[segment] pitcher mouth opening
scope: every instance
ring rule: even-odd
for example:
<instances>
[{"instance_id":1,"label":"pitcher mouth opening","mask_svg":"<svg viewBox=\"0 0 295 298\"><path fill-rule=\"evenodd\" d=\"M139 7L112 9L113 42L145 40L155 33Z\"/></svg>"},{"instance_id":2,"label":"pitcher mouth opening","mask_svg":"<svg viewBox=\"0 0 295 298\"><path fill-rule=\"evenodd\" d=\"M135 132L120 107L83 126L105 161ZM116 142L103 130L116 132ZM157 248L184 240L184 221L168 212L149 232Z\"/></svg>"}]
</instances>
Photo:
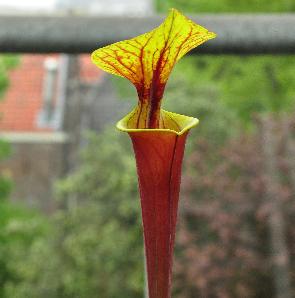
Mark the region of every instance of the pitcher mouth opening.
<instances>
[{"instance_id":1,"label":"pitcher mouth opening","mask_svg":"<svg viewBox=\"0 0 295 298\"><path fill-rule=\"evenodd\" d=\"M124 117L124 118L117 122L116 126L118 130L129 133L132 132L171 132L177 135L181 135L183 134L192 128L198 125L199 121L197 118L195 118L175 113L171 112L161 109L162 121L162 127L156 129L136 128L136 121L134 117L136 109L134 109Z\"/></svg>"}]
</instances>

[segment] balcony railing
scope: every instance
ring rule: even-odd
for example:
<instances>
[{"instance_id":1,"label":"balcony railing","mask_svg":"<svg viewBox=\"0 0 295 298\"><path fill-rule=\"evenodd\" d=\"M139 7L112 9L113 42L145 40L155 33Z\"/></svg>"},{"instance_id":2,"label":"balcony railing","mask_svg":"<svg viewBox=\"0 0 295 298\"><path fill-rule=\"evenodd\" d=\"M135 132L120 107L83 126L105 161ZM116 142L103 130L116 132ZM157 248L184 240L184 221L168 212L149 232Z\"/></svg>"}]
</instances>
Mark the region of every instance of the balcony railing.
<instances>
[{"instance_id":1,"label":"balcony railing","mask_svg":"<svg viewBox=\"0 0 295 298\"><path fill-rule=\"evenodd\" d=\"M0 16L0 52L21 53L47 53L51 52L76 53L89 53L101 46L138 35L148 31L161 23L163 17L157 16L145 18L127 17L90 17L74 16ZM243 15L208 15L192 16L193 20L217 33L219 37L201 46L191 53L216 54L295 54L295 14L281 14Z\"/></svg>"}]
</instances>

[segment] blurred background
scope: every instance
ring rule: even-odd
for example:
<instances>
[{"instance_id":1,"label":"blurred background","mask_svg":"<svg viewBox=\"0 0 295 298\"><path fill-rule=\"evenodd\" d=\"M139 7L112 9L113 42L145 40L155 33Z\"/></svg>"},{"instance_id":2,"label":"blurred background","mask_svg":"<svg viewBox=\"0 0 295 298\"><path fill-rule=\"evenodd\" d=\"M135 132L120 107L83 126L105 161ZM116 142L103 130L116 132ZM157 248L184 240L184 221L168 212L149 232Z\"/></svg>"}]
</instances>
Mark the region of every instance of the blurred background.
<instances>
[{"instance_id":1,"label":"blurred background","mask_svg":"<svg viewBox=\"0 0 295 298\"><path fill-rule=\"evenodd\" d=\"M144 296L143 244L140 209L134 158L128 136L117 132L113 124L135 105L137 97L132 85L123 79L107 75L92 65L88 55L55 54L0 54L0 160L0 298L136 298ZM174 265L173 297L178 298L290 298L295 296L295 131L294 123L295 85L295 57L291 55L232 55L192 55L184 58L175 67L166 89L164 106L167 110L200 118L200 125L192 131L187 145L184 163ZM166 14L171 6L187 14L247 13L295 13L295 0L123 0L8 0L0 0L0 15L28 16L39 15L146 16L159 13Z\"/></svg>"}]
</instances>

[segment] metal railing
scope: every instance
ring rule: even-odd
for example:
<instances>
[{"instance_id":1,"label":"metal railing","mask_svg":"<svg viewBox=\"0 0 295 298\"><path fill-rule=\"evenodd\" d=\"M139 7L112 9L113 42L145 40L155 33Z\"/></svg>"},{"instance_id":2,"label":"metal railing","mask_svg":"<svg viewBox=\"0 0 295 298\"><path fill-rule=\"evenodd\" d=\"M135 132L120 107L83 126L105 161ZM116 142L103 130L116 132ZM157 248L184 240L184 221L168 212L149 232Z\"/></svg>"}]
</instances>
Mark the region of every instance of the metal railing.
<instances>
[{"instance_id":1,"label":"metal railing","mask_svg":"<svg viewBox=\"0 0 295 298\"><path fill-rule=\"evenodd\" d=\"M121 40L130 38L148 31L160 24L164 17L158 16L145 18L129 17L90 17L89 16L0 16L0 52L21 53L47 53L51 52L76 53L89 53L99 47ZM191 53L216 54L295 54L295 14L259 14L243 15L210 15L190 16L193 20L218 34L218 38L210 41Z\"/></svg>"}]
</instances>

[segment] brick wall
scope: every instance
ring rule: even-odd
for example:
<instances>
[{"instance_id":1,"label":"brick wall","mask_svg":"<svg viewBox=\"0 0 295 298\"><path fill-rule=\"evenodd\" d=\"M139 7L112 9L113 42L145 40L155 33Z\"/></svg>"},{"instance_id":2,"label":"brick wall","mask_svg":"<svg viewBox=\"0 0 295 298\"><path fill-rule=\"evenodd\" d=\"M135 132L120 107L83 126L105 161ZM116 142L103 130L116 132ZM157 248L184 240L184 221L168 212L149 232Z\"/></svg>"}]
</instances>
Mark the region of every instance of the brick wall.
<instances>
[{"instance_id":1,"label":"brick wall","mask_svg":"<svg viewBox=\"0 0 295 298\"><path fill-rule=\"evenodd\" d=\"M20 63L14 70L10 71L9 78L10 84L4 96L0 102L0 111L1 115L0 126L0 131L45 131L49 129L40 128L36 125L37 121L36 117L41 108L42 102L42 94L44 71L44 60L50 55L24 55L20 57Z\"/></svg>"}]
</instances>

